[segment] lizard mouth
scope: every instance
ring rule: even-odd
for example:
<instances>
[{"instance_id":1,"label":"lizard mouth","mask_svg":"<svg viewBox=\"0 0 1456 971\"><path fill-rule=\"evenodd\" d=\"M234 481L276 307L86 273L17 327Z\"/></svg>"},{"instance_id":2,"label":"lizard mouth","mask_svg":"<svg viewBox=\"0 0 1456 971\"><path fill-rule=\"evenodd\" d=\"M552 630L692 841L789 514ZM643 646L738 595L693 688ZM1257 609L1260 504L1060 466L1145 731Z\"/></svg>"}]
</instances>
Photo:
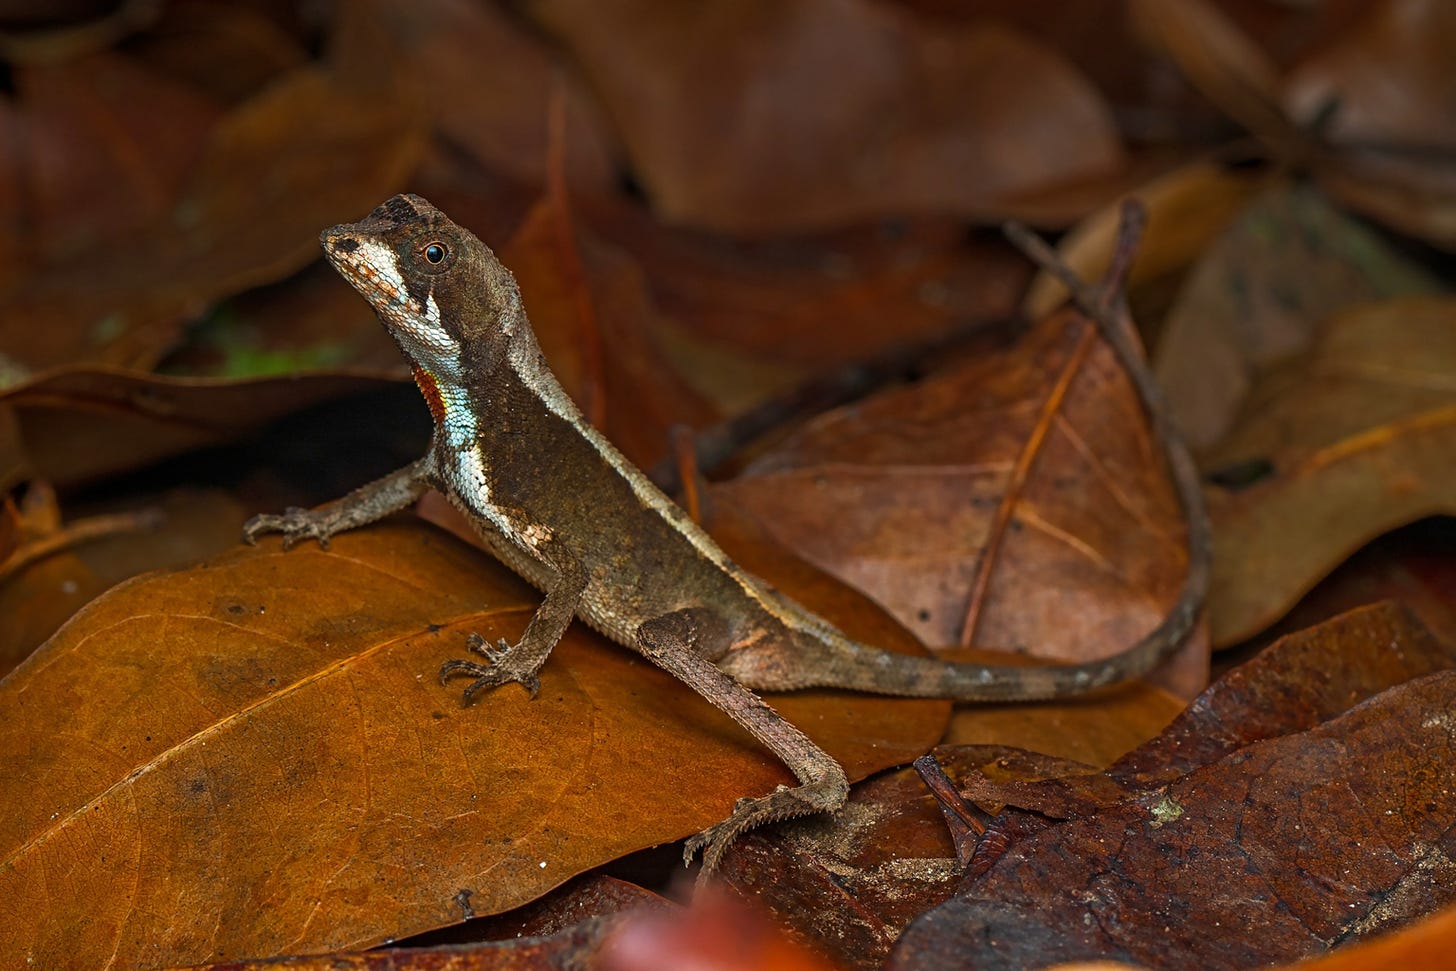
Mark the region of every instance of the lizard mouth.
<instances>
[{"instance_id":1,"label":"lizard mouth","mask_svg":"<svg viewBox=\"0 0 1456 971\"><path fill-rule=\"evenodd\" d=\"M355 224L341 224L321 233L321 244L326 257L336 269L372 306L385 325L405 347L406 352L420 360L457 351L456 343L443 328L438 307L429 293L420 295L408 286L394 249L361 231Z\"/></svg>"}]
</instances>

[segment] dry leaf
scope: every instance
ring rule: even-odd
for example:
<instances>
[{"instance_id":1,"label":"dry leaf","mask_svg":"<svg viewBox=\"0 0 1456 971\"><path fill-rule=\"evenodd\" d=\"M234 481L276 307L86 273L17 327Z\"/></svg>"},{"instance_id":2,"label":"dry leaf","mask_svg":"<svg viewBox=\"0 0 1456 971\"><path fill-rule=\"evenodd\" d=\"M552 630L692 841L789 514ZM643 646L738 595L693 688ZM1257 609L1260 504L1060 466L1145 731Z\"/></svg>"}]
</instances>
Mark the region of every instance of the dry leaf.
<instances>
[{"instance_id":1,"label":"dry leaf","mask_svg":"<svg viewBox=\"0 0 1456 971\"><path fill-rule=\"evenodd\" d=\"M1227 433L1262 369L1307 349L1322 320L1333 313L1372 299L1409 294L1439 292L1441 282L1366 226L1332 206L1326 197L1310 187L1285 182L1274 185L1249 204L1225 232L1204 250L1168 316L1153 366L1179 427L1193 448L1208 448Z\"/></svg>"},{"instance_id":2,"label":"dry leaf","mask_svg":"<svg viewBox=\"0 0 1456 971\"><path fill-rule=\"evenodd\" d=\"M1456 512L1456 501L1447 491L1456 469L1456 298L1410 298L1363 305L1327 320L1307 354L1266 372L1252 389L1237 424L1204 462L1232 485L1208 491L1214 525L1215 553L1208 611L1215 644L1240 641L1276 620L1319 580L1375 536L1430 514ZM1248 482L1231 483L1234 473L1249 472Z\"/></svg>"},{"instance_id":3,"label":"dry leaf","mask_svg":"<svg viewBox=\"0 0 1456 971\"><path fill-rule=\"evenodd\" d=\"M1127 194L1141 202L1147 213L1147 227L1128 278L1129 289L1134 292L1182 272L1203 254L1210 243L1237 214L1251 194L1266 180L1263 176L1228 171L1206 162L1196 162L1161 176ZM1100 279L1111 263L1123 201L1118 198L1087 217L1062 238L1057 248L1064 261L1084 280ZM1032 281L1021 304L1021 312L1027 319L1041 320L1069 298L1064 286L1043 270Z\"/></svg>"},{"instance_id":4,"label":"dry leaf","mask_svg":"<svg viewBox=\"0 0 1456 971\"><path fill-rule=\"evenodd\" d=\"M141 466L197 447L229 440L291 412L331 399L387 386L393 382L378 376L344 374L262 379L240 382L150 376L110 370L82 367L56 371L45 377L0 393L0 404L16 417L30 473L61 486L73 485Z\"/></svg>"},{"instance_id":5,"label":"dry leaf","mask_svg":"<svg viewBox=\"0 0 1456 971\"><path fill-rule=\"evenodd\" d=\"M565 176L574 189L601 192L610 187L615 177L612 136L592 94L537 36L531 34L499 5L461 0L416 0L404 5L388 0L355 1L339 6L331 62L349 82L398 97L401 89L449 142L462 148L490 169L538 187L546 182L550 100L557 95L565 100Z\"/></svg>"},{"instance_id":6,"label":"dry leaf","mask_svg":"<svg viewBox=\"0 0 1456 971\"><path fill-rule=\"evenodd\" d=\"M929 212L982 216L1003 211L1009 196L1117 169L1123 157L1106 104L1062 58L1013 30L989 22L972 26L932 24L868 0L723 0L665 7L649 0L534 0L525 9L564 45L605 103L655 209L669 221L747 235L810 229L888 215Z\"/></svg>"},{"instance_id":7,"label":"dry leaf","mask_svg":"<svg viewBox=\"0 0 1456 971\"><path fill-rule=\"evenodd\" d=\"M186 192L157 220L119 247L113 240L39 269L0 294L0 339L13 359L33 369L87 360L136 367L148 367L169 350L186 320L216 300L296 271L316 257L318 229L367 210L400 186L422 151L423 130L399 105L355 95L324 73L307 67L291 73L225 118L216 128Z\"/></svg>"},{"instance_id":8,"label":"dry leaf","mask_svg":"<svg viewBox=\"0 0 1456 971\"><path fill-rule=\"evenodd\" d=\"M1450 899L1452 836L1456 831L1456 792L1442 767L1450 760L1453 736L1444 714L1456 700L1456 657L1398 609L1382 607L1358 612L1282 642L1252 665L1210 688L1168 732L1108 772L1102 779L1127 788L1121 801L1094 795L1090 812L1057 824L1034 815L1029 830L969 876L957 897L914 922L900 938L888 968L942 968L951 960L989 968L1038 966L1073 959L1112 958L1157 967L1242 968L1288 960L1399 926ZM1037 789L1055 796L1051 782L993 785L997 796L1035 806ZM1092 795L1099 777L1073 778L1059 784ZM995 832L1025 813L1013 812L991 826Z\"/></svg>"},{"instance_id":9,"label":"dry leaf","mask_svg":"<svg viewBox=\"0 0 1456 971\"><path fill-rule=\"evenodd\" d=\"M538 596L474 551L433 530L385 525L283 553L276 543L231 553L195 571L140 577L96 600L0 685L0 757L22 783L1 791L0 952L28 956L38 966L143 962L159 965L366 945L458 920L463 887L476 913L493 913L531 899L584 869L638 848L681 837L726 816L736 798L789 781L788 772L722 714L635 655L575 627L554 651L535 702L509 687L462 709L457 689L435 683L440 661L460 653L466 632L515 638L534 611ZM854 776L909 758L931 744L943 725L947 705L806 691L774 699L783 714L819 738ZM860 635L893 642L893 624L862 612ZM269 920L253 920L262 901Z\"/></svg>"},{"instance_id":10,"label":"dry leaf","mask_svg":"<svg viewBox=\"0 0 1456 971\"><path fill-rule=\"evenodd\" d=\"M1179 593L1186 565L1183 523L1164 464L1131 386L1090 323L1069 311L1046 320L1009 347L984 346L966 360L915 385L822 417L732 481L715 486L712 492L753 512L776 540L876 599L928 645L953 645L970 626L976 644L1064 660L1086 660L1122 651L1158 624ZM1191 696L1203 677L1200 637L1185 650L1179 685ZM1007 506L1005 533L996 534L997 512ZM1025 467L1024 481L1013 475L1020 462Z\"/></svg>"}]
</instances>

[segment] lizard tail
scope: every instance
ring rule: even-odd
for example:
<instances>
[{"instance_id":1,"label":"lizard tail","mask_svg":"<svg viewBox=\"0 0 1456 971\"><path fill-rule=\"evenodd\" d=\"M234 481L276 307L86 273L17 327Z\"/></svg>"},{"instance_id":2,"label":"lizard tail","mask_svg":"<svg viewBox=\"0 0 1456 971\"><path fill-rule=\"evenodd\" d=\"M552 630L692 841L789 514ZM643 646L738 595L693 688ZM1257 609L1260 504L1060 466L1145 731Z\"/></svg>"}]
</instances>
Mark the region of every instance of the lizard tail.
<instances>
[{"instance_id":1,"label":"lizard tail","mask_svg":"<svg viewBox=\"0 0 1456 971\"><path fill-rule=\"evenodd\" d=\"M969 664L895 654L851 640L835 630L804 631L783 651L751 649L723 664L742 683L765 688L840 687L882 694L975 701L1007 701L1045 699L1077 694L1142 676L1177 652L1196 624L1210 583L1211 531L1199 478L1191 454L1174 426L1162 394L1143 357L1121 298L1113 299L1111 284L1103 294L1093 293L1073 277L1062 280L1072 291L1075 302L1116 354L1148 414L1156 442L1161 446L1187 527L1188 570L1176 602L1157 627L1132 646L1115 655L1073 665L1032 667ZM1119 247L1130 260L1131 245L1125 241Z\"/></svg>"}]
</instances>

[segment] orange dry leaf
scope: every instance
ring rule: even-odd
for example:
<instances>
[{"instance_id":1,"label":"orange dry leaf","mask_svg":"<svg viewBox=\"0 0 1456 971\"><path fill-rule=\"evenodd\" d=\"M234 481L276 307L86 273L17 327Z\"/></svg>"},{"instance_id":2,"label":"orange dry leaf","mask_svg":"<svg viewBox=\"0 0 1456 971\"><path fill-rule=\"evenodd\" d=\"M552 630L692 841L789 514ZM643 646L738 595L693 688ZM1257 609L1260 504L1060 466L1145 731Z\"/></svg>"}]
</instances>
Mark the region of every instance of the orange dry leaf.
<instances>
[{"instance_id":1,"label":"orange dry leaf","mask_svg":"<svg viewBox=\"0 0 1456 971\"><path fill-rule=\"evenodd\" d=\"M434 678L442 660L462 653L465 635L517 638L540 598L480 554L434 530L386 525L283 552L276 542L232 552L196 570L138 578L97 599L0 685L0 757L16 783L0 792L0 954L29 954L38 966L145 962L158 965L367 945L460 920L462 887L475 913L493 913L527 901L583 870L636 849L685 836L725 817L736 799L791 780L787 770L721 713L634 654L575 627L554 651L535 702L509 687L466 707ZM785 716L817 737L855 776L912 757L933 742L943 727L947 704L804 691L774 700ZM894 625L850 599L846 626L863 637L895 645Z\"/></svg>"}]
</instances>

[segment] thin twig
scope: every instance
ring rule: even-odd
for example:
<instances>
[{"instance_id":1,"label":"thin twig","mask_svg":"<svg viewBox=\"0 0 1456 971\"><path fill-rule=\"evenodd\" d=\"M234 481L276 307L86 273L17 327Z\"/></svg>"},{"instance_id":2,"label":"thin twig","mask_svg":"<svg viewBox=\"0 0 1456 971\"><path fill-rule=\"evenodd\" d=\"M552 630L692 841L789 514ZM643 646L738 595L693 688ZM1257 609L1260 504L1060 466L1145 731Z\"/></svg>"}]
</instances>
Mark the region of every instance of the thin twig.
<instances>
[{"instance_id":1,"label":"thin twig","mask_svg":"<svg viewBox=\"0 0 1456 971\"><path fill-rule=\"evenodd\" d=\"M1163 395L1141 351L1125 299L1125 278L1146 220L1143 207L1133 199L1124 203L1112 263L1100 287L1093 287L1081 279L1050 246L1020 223L1007 223L1004 233L1026 256L1065 285L1077 309L1097 325L1101 335L1117 355L1149 415L1155 441L1164 453L1187 527L1188 567L1177 601L1159 625L1139 642L1138 648L1148 649L1160 660L1170 656L1192 632L1207 595L1211 560L1211 532L1198 473L1189 451L1173 423Z\"/></svg>"}]
</instances>

